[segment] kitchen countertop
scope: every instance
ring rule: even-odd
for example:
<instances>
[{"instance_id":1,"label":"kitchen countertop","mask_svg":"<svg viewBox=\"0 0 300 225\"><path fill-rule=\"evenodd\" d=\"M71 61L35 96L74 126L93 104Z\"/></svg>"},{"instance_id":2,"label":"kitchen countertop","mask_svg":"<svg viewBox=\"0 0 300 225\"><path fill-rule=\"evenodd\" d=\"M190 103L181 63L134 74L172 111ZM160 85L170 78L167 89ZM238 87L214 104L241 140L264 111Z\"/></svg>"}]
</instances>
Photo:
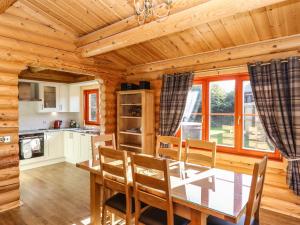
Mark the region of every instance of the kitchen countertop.
<instances>
[{"instance_id":1,"label":"kitchen countertop","mask_svg":"<svg viewBox=\"0 0 300 225\"><path fill-rule=\"evenodd\" d=\"M100 134L100 130L95 129L79 128L64 128L58 129L48 128L50 129L45 129L27 130L21 130L19 131L19 135L30 134L42 133L49 132L67 131L71 131L76 132L90 134L98 135Z\"/></svg>"}]
</instances>

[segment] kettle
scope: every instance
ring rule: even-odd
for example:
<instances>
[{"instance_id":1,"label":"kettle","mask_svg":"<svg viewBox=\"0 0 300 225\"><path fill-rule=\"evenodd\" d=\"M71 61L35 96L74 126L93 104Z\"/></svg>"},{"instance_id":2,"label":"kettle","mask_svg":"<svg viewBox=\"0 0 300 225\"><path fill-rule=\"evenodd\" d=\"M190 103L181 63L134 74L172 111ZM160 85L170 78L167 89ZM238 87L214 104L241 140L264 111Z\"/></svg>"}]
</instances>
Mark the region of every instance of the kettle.
<instances>
[{"instance_id":1,"label":"kettle","mask_svg":"<svg viewBox=\"0 0 300 225\"><path fill-rule=\"evenodd\" d=\"M55 120L54 123L54 129L60 129L62 124L62 120Z\"/></svg>"}]
</instances>

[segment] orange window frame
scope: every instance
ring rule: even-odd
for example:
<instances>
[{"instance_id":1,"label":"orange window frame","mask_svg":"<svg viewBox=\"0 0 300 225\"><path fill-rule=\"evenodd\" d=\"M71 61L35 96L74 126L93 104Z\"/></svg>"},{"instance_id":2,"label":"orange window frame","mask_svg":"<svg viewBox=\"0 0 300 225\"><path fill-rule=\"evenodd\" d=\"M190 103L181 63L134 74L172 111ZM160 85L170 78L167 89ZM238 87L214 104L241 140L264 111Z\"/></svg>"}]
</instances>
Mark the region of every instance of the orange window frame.
<instances>
[{"instance_id":1,"label":"orange window frame","mask_svg":"<svg viewBox=\"0 0 300 225\"><path fill-rule=\"evenodd\" d=\"M84 116L85 124L88 125L100 125L99 108L99 89L90 89L88 90L84 90L83 94L84 96ZM89 117L89 110L90 106L89 95L91 95L92 94L96 94L96 98L98 103L97 106L97 112L96 116L97 120L95 121L91 121Z\"/></svg>"},{"instance_id":2,"label":"orange window frame","mask_svg":"<svg viewBox=\"0 0 300 225\"><path fill-rule=\"evenodd\" d=\"M243 149L243 87L243 81L249 80L249 76L248 73L240 73L226 76L214 76L207 78L199 78L194 80L194 85L201 84L202 86L202 140L209 141L209 131L210 127L209 120L209 112L210 108L209 103L209 86L210 82L216 81L229 80L235 80L235 101L234 124L235 130L234 147L225 146L217 145L217 151L220 152L232 154L239 155L254 157L262 157L267 154L270 159L278 160L282 159L280 152L276 148L274 152L264 152L255 150L247 149ZM177 132L177 136L181 136L181 126Z\"/></svg>"}]
</instances>

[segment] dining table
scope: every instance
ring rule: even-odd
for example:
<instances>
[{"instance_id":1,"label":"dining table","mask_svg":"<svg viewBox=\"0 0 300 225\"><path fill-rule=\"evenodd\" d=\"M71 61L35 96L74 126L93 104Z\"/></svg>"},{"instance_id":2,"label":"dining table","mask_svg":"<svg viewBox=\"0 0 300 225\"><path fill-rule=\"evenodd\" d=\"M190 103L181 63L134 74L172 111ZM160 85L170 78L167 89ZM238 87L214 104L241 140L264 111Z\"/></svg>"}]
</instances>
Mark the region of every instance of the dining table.
<instances>
[{"instance_id":1,"label":"dining table","mask_svg":"<svg viewBox=\"0 0 300 225\"><path fill-rule=\"evenodd\" d=\"M252 176L227 170L197 165L178 161L169 164L170 180L171 191L174 209L174 213L190 220L192 225L206 225L208 216L214 216L233 223L237 223L244 213L245 213L249 195ZM76 166L90 173L90 198L91 220L91 225L100 225L100 207L100 193L102 182L100 169L100 165L98 161L89 160L76 164Z\"/></svg>"}]
</instances>

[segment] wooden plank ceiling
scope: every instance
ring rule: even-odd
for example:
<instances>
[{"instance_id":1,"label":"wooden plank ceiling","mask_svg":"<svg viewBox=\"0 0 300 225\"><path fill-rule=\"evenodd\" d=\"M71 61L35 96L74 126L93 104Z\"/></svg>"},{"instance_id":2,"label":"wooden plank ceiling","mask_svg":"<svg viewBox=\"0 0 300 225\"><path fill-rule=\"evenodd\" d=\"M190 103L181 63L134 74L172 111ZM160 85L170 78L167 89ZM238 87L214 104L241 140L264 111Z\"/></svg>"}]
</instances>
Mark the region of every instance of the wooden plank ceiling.
<instances>
[{"instance_id":1,"label":"wooden plank ceiling","mask_svg":"<svg viewBox=\"0 0 300 225\"><path fill-rule=\"evenodd\" d=\"M300 33L300 0L289 0L284 2L243 13L191 28L182 32L172 34L114 51L93 57L99 62L99 65L109 65L113 63L114 68L125 71L128 67L158 61L169 59L236 46ZM35 20L64 31L75 43L78 38L105 27L128 18L133 17L134 11L132 0L36 0L18 0L15 4L6 11L6 13L25 18L29 18ZM203 0L186 1L185 0L177 0L173 6L171 14L193 7L207 1Z\"/></svg>"}]
</instances>

